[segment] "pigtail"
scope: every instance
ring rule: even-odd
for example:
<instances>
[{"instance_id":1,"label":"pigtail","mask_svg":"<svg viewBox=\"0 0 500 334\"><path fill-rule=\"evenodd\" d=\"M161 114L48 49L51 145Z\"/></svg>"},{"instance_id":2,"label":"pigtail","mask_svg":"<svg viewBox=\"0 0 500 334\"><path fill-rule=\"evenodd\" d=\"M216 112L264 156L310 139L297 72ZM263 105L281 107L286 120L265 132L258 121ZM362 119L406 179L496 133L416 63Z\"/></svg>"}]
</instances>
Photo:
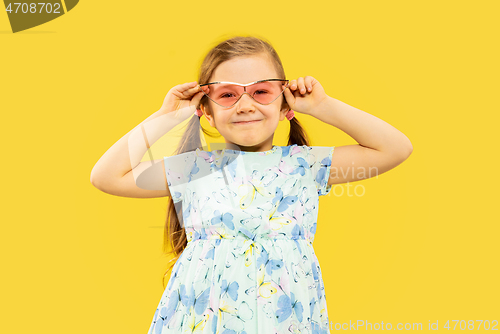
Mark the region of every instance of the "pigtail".
<instances>
[{"instance_id":1,"label":"pigtail","mask_svg":"<svg viewBox=\"0 0 500 334\"><path fill-rule=\"evenodd\" d=\"M305 130L301 125L297 118L293 117L290 121L290 130L288 138L288 145L292 145L296 144L296 145L300 146L304 145L309 146L309 140L307 134Z\"/></svg>"}]
</instances>

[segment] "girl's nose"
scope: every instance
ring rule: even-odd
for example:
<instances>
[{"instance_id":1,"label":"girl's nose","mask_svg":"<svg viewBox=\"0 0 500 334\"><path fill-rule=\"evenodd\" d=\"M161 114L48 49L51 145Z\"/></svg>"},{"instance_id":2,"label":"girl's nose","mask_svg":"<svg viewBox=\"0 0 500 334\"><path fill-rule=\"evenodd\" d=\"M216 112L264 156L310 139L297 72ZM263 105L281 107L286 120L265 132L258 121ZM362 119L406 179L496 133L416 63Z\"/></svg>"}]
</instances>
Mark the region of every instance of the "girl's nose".
<instances>
[{"instance_id":1,"label":"girl's nose","mask_svg":"<svg viewBox=\"0 0 500 334\"><path fill-rule=\"evenodd\" d=\"M255 102L253 98L251 97L249 93L245 92L244 92L237 103L238 105L238 109L243 108L247 109L253 107L254 102Z\"/></svg>"}]
</instances>

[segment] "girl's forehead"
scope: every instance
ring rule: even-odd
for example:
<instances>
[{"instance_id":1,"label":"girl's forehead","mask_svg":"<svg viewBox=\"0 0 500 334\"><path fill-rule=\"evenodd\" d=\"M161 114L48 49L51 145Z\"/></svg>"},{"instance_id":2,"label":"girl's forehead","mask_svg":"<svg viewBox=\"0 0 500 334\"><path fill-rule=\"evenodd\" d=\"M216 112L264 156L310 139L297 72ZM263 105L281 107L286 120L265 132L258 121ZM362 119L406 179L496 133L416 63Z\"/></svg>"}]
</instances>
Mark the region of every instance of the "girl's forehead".
<instances>
[{"instance_id":1,"label":"girl's forehead","mask_svg":"<svg viewBox=\"0 0 500 334\"><path fill-rule=\"evenodd\" d=\"M277 78L277 73L269 57L260 55L262 56L237 57L221 63L215 70L212 75L209 82L224 81L234 82L244 84L265 79Z\"/></svg>"}]
</instances>

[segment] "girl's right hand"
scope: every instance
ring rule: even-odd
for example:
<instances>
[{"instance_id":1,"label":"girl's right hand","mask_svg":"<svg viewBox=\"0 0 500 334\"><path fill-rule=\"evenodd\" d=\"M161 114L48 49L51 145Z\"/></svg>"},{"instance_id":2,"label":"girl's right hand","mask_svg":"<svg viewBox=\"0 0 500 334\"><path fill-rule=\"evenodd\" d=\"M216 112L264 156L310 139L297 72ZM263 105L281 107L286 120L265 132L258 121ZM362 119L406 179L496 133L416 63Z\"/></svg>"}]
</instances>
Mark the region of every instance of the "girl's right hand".
<instances>
[{"instance_id":1,"label":"girl's right hand","mask_svg":"<svg viewBox=\"0 0 500 334\"><path fill-rule=\"evenodd\" d=\"M193 111L199 106L200 101L204 95L202 90L195 80L194 82L186 83L175 86L169 90L160 109L162 112L167 113L172 112L188 107L194 106ZM203 90L208 94L208 87Z\"/></svg>"}]
</instances>

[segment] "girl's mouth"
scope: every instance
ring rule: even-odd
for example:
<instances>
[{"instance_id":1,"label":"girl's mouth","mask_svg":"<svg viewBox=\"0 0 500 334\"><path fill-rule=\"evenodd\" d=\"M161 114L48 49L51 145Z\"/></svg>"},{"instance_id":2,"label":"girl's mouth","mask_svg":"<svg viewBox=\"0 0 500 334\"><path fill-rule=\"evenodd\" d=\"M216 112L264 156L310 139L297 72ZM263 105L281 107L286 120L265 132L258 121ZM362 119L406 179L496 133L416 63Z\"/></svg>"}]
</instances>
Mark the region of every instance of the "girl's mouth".
<instances>
[{"instance_id":1,"label":"girl's mouth","mask_svg":"<svg viewBox=\"0 0 500 334\"><path fill-rule=\"evenodd\" d=\"M257 121L242 122L234 122L234 124L241 125L249 124L253 124L262 121L260 120L255 120Z\"/></svg>"}]
</instances>

